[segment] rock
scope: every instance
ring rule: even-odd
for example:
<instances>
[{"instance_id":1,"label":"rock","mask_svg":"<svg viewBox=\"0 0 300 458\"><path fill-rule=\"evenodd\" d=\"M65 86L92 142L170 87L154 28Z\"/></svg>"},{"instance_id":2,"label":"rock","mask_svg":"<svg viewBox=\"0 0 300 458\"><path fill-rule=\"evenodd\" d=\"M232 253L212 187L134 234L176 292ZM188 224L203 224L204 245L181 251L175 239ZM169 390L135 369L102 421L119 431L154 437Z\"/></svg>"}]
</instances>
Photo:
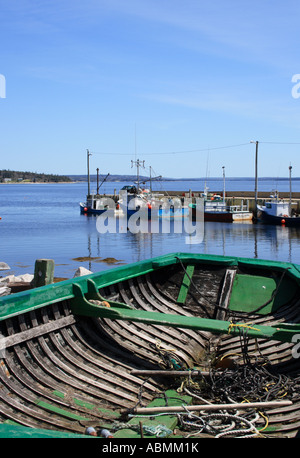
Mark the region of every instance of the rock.
<instances>
[{"instance_id":1,"label":"rock","mask_svg":"<svg viewBox=\"0 0 300 458\"><path fill-rule=\"evenodd\" d=\"M79 277L82 276L91 274L93 273L89 270L83 267L79 267L76 271L73 278Z\"/></svg>"},{"instance_id":2,"label":"rock","mask_svg":"<svg viewBox=\"0 0 300 458\"><path fill-rule=\"evenodd\" d=\"M10 267L4 262L0 262L0 270L10 270Z\"/></svg>"},{"instance_id":3,"label":"rock","mask_svg":"<svg viewBox=\"0 0 300 458\"><path fill-rule=\"evenodd\" d=\"M0 288L0 297L3 296L9 295L11 293L11 289L9 287L5 286L1 287Z\"/></svg>"},{"instance_id":4,"label":"rock","mask_svg":"<svg viewBox=\"0 0 300 458\"><path fill-rule=\"evenodd\" d=\"M8 283L13 282L15 281L15 277L14 275L10 275L2 278L0 278L0 282L3 283Z\"/></svg>"},{"instance_id":5,"label":"rock","mask_svg":"<svg viewBox=\"0 0 300 458\"><path fill-rule=\"evenodd\" d=\"M19 276L11 275L1 278L0 279L0 283L17 283L22 282L27 283L31 283L34 277L34 275L30 274L24 274Z\"/></svg>"},{"instance_id":6,"label":"rock","mask_svg":"<svg viewBox=\"0 0 300 458\"><path fill-rule=\"evenodd\" d=\"M15 277L15 281L18 282L24 282L31 283L33 281L34 277L34 275L32 274L27 274L29 273Z\"/></svg>"}]
</instances>

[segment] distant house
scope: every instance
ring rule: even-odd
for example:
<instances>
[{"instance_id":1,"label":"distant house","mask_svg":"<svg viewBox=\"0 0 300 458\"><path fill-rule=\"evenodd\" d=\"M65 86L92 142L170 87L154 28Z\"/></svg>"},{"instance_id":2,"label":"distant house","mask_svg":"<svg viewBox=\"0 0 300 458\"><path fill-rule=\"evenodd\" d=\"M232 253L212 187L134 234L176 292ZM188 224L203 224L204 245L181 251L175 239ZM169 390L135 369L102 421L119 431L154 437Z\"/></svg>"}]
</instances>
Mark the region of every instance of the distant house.
<instances>
[{"instance_id":1,"label":"distant house","mask_svg":"<svg viewBox=\"0 0 300 458\"><path fill-rule=\"evenodd\" d=\"M11 178L4 178L4 182L6 183L11 182Z\"/></svg>"}]
</instances>

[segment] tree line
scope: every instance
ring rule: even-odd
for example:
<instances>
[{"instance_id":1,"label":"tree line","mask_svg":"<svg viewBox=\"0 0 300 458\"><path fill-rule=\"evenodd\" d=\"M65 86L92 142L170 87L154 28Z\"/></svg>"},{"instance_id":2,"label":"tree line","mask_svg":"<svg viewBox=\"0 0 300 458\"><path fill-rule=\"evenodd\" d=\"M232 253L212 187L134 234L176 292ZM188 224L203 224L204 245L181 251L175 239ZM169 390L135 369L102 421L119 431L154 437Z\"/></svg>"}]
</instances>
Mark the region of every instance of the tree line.
<instances>
[{"instance_id":1,"label":"tree line","mask_svg":"<svg viewBox=\"0 0 300 458\"><path fill-rule=\"evenodd\" d=\"M59 175L53 174L37 173L25 171L26 172L18 171L7 170L3 169L5 170L0 170L0 182L4 182L8 180L15 182L29 181L34 182L71 182L70 177L66 176Z\"/></svg>"}]
</instances>

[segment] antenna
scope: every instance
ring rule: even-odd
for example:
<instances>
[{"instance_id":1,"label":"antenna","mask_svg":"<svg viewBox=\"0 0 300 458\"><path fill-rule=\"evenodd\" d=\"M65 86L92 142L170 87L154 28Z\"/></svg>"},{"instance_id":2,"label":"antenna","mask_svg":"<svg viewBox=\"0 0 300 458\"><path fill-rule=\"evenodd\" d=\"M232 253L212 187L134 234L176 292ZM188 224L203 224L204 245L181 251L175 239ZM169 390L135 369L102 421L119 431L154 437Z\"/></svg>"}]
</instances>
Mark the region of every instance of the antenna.
<instances>
[{"instance_id":1,"label":"antenna","mask_svg":"<svg viewBox=\"0 0 300 458\"><path fill-rule=\"evenodd\" d=\"M141 161L138 159L134 161L132 159L131 162L131 168L135 165L137 168L137 189L139 193L139 169L140 167L145 168L144 164L145 162L146 161Z\"/></svg>"}]
</instances>

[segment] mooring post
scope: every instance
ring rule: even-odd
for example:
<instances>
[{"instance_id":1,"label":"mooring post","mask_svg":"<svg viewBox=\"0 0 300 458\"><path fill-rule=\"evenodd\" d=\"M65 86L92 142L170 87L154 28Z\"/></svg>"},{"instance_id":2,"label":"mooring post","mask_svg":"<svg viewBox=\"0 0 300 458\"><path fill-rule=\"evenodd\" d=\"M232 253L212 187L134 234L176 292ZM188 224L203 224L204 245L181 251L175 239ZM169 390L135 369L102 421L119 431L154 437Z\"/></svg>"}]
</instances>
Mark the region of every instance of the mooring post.
<instances>
[{"instance_id":1,"label":"mooring post","mask_svg":"<svg viewBox=\"0 0 300 458\"><path fill-rule=\"evenodd\" d=\"M33 281L34 287L44 286L53 283L54 279L54 261L51 259L38 259L35 263L34 279Z\"/></svg>"}]
</instances>

